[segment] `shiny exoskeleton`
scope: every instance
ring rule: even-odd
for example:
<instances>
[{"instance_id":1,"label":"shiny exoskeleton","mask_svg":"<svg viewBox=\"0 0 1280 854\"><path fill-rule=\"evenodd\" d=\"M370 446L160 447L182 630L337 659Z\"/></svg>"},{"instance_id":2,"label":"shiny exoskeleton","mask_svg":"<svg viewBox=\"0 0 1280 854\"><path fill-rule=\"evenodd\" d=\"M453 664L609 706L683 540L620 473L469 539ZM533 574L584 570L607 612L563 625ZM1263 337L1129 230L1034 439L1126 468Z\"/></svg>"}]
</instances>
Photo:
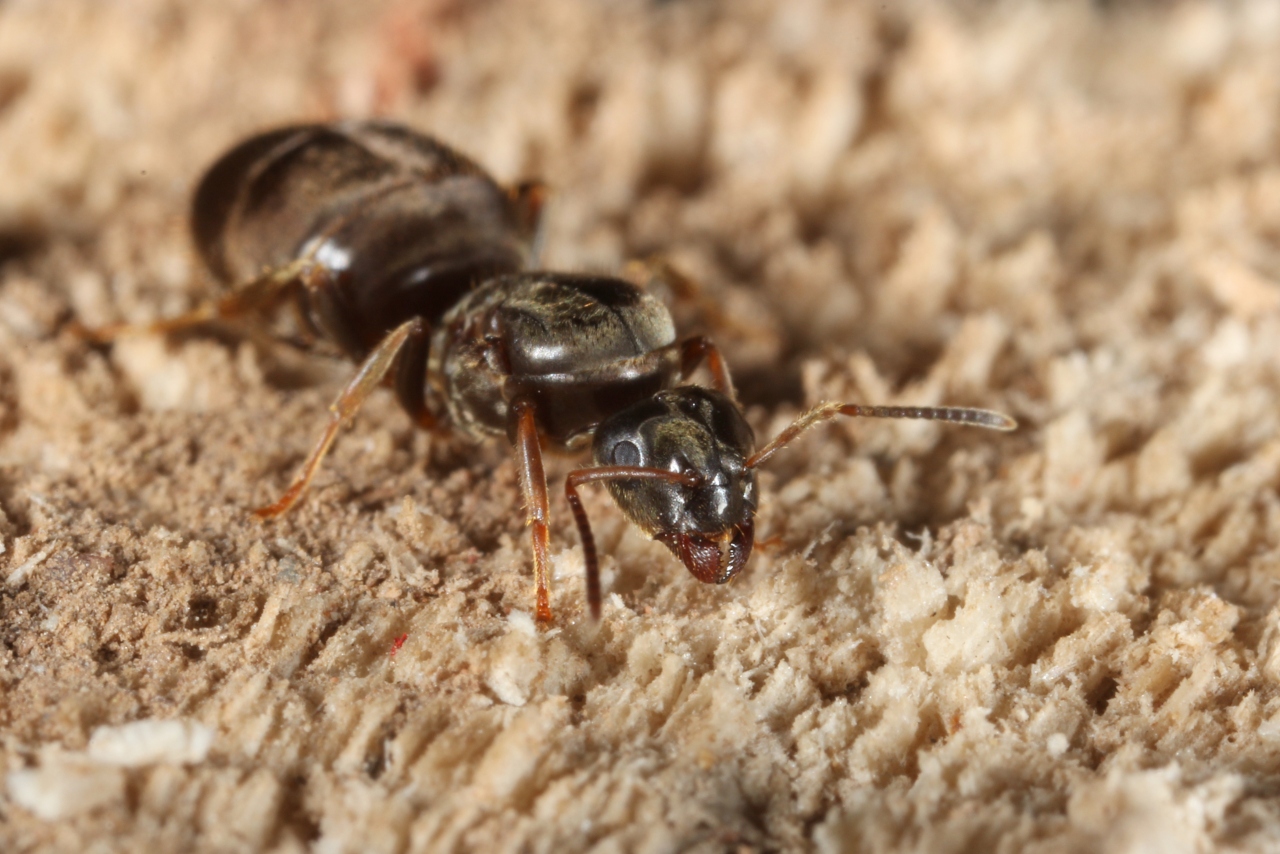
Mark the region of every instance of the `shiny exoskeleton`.
<instances>
[{"instance_id":1,"label":"shiny exoskeleton","mask_svg":"<svg viewBox=\"0 0 1280 854\"><path fill-rule=\"evenodd\" d=\"M264 519L286 512L301 497L343 424L377 386L390 383L404 409L423 427L448 427L476 437L504 435L514 444L533 551L537 616L549 621L547 493L541 458L543 444L569 452L591 444L594 466L571 472L564 487L583 540L590 610L598 619L601 601L595 545L577 488L602 481L629 520L669 547L701 582L724 583L743 569L753 549L757 466L805 429L835 415L929 418L1009 430L1013 420L988 410L819 405L757 452L718 350L703 336L678 340L670 313L660 301L623 279L532 270L543 194L536 181L504 189L474 163L431 138L388 122L293 126L255 136L230 150L207 171L195 194L192 222L197 247L212 273L234 287L225 297L179 317L140 327L115 326L86 333L103 341L129 331L166 331L291 303L310 334L333 342L361 365L332 406L328 427L281 500L255 512ZM683 385L704 362L715 388Z\"/></svg>"},{"instance_id":2,"label":"shiny exoskeleton","mask_svg":"<svg viewBox=\"0 0 1280 854\"><path fill-rule=\"evenodd\" d=\"M194 194L191 226L198 251L214 276L238 288L220 314L264 308L277 301L291 298L312 333L335 343L352 359L365 359L395 329L409 319L421 318L425 332L410 337L395 367L395 389L400 402L416 419L432 421L424 397L425 335L477 282L529 266L542 195L536 183L504 190L476 164L433 139L392 123L293 126L254 136L230 150L207 171Z\"/></svg>"}]
</instances>

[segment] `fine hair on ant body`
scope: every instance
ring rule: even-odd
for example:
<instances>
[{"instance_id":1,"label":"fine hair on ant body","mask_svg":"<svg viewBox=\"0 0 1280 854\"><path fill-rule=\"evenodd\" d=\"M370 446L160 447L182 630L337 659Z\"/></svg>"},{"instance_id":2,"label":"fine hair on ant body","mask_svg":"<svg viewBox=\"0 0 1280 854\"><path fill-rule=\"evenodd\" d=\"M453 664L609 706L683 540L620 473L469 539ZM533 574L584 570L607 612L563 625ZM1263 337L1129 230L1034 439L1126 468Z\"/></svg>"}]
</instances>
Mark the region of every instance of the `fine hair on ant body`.
<instances>
[{"instance_id":1,"label":"fine hair on ant body","mask_svg":"<svg viewBox=\"0 0 1280 854\"><path fill-rule=\"evenodd\" d=\"M600 619L601 593L595 543L577 488L602 482L627 518L674 553L700 582L726 583L741 571L753 551L757 467L810 427L836 416L929 419L1006 431L1017 426L1009 416L987 410L949 407L887 407L824 403L810 410L757 451L721 354L706 336L678 339L670 312L659 300L622 278L532 270L545 189L535 181L504 189L476 164L432 138L396 124L376 121L292 126L253 136L227 152L207 170L193 197L192 228L197 250L213 275L232 286L225 296L174 318L137 326L120 324L82 332L98 342L136 331L161 333L292 304L309 335L331 341L360 366L330 408L328 425L281 499L253 512L264 519L282 515L301 498L338 433L375 388L390 384L402 408L423 428L455 430L476 438L504 435L513 443L533 555L536 616L545 623L552 619L548 584L549 502L542 462L543 445L566 452L590 447L593 465L569 473L564 488L583 542L589 611ZM701 364L712 374L712 388L686 384Z\"/></svg>"}]
</instances>

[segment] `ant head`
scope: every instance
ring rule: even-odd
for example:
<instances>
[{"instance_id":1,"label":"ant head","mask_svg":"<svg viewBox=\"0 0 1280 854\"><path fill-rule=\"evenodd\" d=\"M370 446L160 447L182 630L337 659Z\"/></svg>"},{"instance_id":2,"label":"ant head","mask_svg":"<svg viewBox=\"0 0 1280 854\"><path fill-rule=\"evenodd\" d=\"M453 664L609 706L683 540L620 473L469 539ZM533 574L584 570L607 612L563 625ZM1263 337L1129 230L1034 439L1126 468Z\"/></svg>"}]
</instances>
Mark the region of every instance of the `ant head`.
<instances>
[{"instance_id":1,"label":"ant head","mask_svg":"<svg viewBox=\"0 0 1280 854\"><path fill-rule=\"evenodd\" d=\"M700 387L688 386L664 391L613 416L596 429L592 453L597 466L656 469L683 476L666 479L617 478L605 482L620 510L636 525L669 547L700 582L725 583L744 567L752 551L756 503L756 478L747 462L754 449L754 437L738 406L724 394Z\"/></svg>"},{"instance_id":2,"label":"ant head","mask_svg":"<svg viewBox=\"0 0 1280 854\"><path fill-rule=\"evenodd\" d=\"M807 411L758 451L754 450L754 437L737 404L724 393L687 385L661 392L616 414L596 428L593 448L594 466L570 472L564 488L582 538L588 598L593 619L601 615L601 589L593 534L576 489L586 483L604 483L627 518L673 550L698 580L709 583L726 583L744 567L752 551L756 505L755 469L805 431L835 416L926 419L1007 431L1017 428L1016 421L1002 413L974 408L878 406L823 402Z\"/></svg>"}]
</instances>

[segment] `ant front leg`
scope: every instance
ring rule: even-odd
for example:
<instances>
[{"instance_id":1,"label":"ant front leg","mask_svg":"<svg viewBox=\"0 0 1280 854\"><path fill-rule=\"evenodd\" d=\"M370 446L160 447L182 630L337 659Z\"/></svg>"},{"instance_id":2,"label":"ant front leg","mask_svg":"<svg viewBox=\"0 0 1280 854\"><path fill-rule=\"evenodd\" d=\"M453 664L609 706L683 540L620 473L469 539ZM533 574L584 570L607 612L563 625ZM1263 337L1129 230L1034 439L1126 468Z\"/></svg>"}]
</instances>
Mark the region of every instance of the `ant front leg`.
<instances>
[{"instance_id":1,"label":"ant front leg","mask_svg":"<svg viewBox=\"0 0 1280 854\"><path fill-rule=\"evenodd\" d=\"M646 480L695 486L700 482L700 476L691 472L674 472L670 470L635 466L601 466L575 470L568 475L565 482L565 495L573 513L580 534L583 550L587 599L592 620L599 621L602 611L602 596L599 575L599 565L594 536L577 490L584 484L616 480Z\"/></svg>"},{"instance_id":2,"label":"ant front leg","mask_svg":"<svg viewBox=\"0 0 1280 854\"><path fill-rule=\"evenodd\" d=\"M189 312L149 323L116 323L94 328L87 328L77 323L72 326L74 333L95 343L107 343L120 337L139 334L170 334L218 320L225 320L243 316L252 312L273 310L301 287L313 287L314 280L327 276L327 272L308 257L270 271L238 285L228 294L219 299L203 303Z\"/></svg>"},{"instance_id":3,"label":"ant front leg","mask_svg":"<svg viewBox=\"0 0 1280 854\"><path fill-rule=\"evenodd\" d=\"M526 524L530 530L534 569L536 615L539 622L548 623L553 620L549 600L549 524L549 504L534 406L529 400L518 400L511 406L516 422L516 454L521 488L526 510Z\"/></svg>"},{"instance_id":4,"label":"ant front leg","mask_svg":"<svg viewBox=\"0 0 1280 854\"><path fill-rule=\"evenodd\" d=\"M379 386L410 341L418 347L426 336L426 328L420 318L414 318L391 331L364 361L355 375L330 407L329 424L285 494L274 504L254 510L254 514L263 520L284 514L295 505L315 475L342 426L350 421L371 392Z\"/></svg>"}]
</instances>

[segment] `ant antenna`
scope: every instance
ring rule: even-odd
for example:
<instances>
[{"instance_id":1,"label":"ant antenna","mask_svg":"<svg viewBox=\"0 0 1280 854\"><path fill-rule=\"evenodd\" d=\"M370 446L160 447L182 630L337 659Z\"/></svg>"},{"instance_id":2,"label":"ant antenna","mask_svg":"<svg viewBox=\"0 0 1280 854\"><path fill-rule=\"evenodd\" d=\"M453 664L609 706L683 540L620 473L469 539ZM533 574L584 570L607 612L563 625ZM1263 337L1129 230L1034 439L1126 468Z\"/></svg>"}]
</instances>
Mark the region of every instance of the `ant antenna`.
<instances>
[{"instance_id":1,"label":"ant antenna","mask_svg":"<svg viewBox=\"0 0 1280 854\"><path fill-rule=\"evenodd\" d=\"M989 410L957 407L924 407L868 406L838 403L821 403L805 413L747 460L746 467L752 469L763 463L805 431L822 422L838 416L933 420L972 426L1001 431L1011 431L1017 428L1017 422L1005 414Z\"/></svg>"}]
</instances>

